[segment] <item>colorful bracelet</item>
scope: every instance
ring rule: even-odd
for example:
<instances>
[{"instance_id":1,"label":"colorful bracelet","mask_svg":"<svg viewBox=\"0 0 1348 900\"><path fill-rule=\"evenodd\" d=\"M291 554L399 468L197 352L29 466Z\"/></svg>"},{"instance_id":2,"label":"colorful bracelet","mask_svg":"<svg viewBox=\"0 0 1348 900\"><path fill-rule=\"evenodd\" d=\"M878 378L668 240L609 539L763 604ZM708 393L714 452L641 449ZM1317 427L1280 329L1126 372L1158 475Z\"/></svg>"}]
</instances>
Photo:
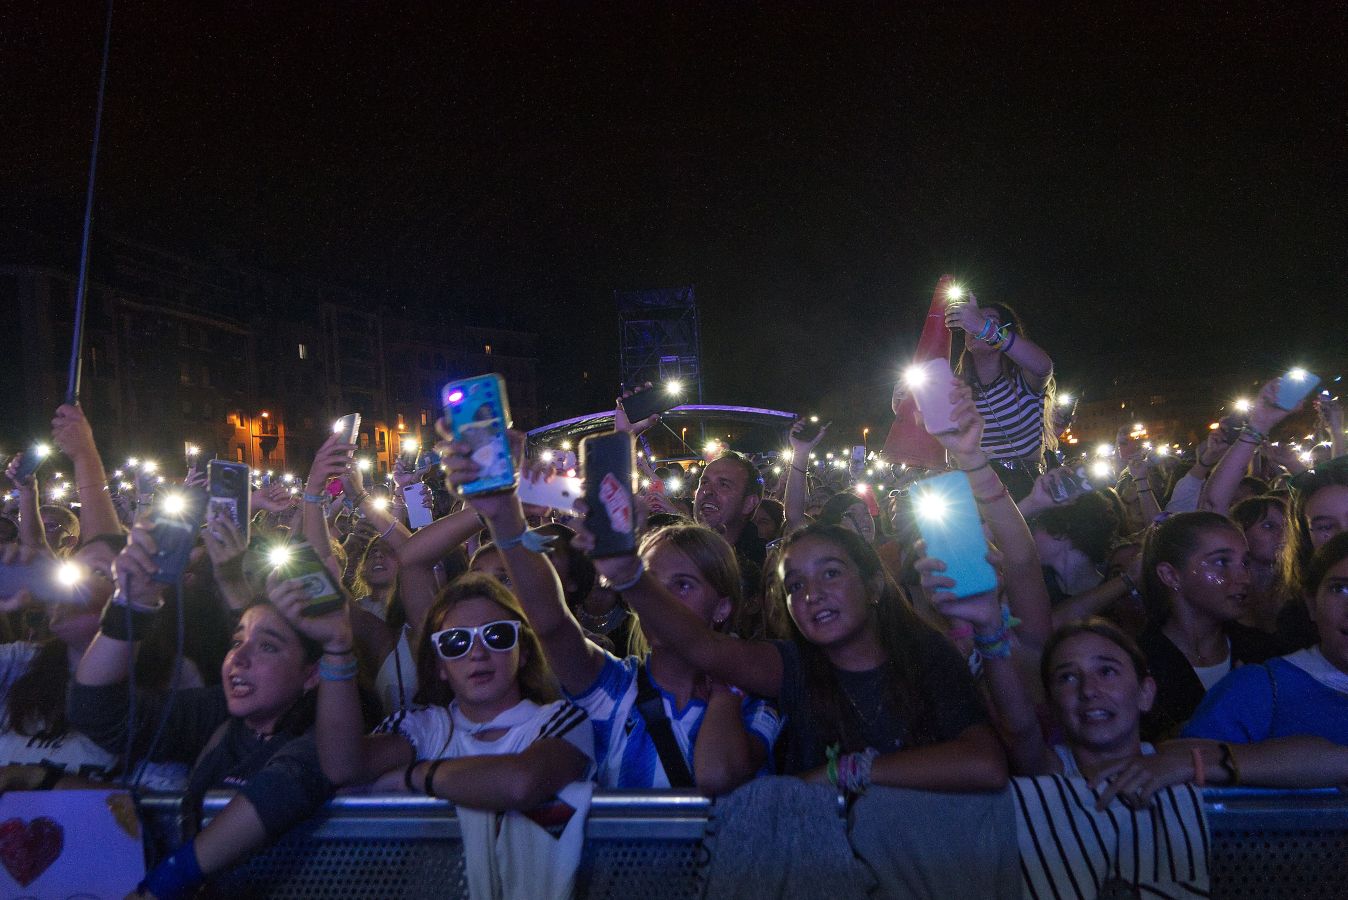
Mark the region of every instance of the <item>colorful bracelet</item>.
<instances>
[{"instance_id":1,"label":"colorful bracelet","mask_svg":"<svg viewBox=\"0 0 1348 900\"><path fill-rule=\"evenodd\" d=\"M1003 353L1009 353L1016 339L1016 335L1013 331L1008 334L1004 344L1003 344L996 349Z\"/></svg>"},{"instance_id":2,"label":"colorful bracelet","mask_svg":"<svg viewBox=\"0 0 1348 900\"><path fill-rule=\"evenodd\" d=\"M975 634L973 640L975 648L983 658L1002 659L1010 658L1012 652L1011 637L1012 629L1020 624L1020 620L1012 616L1008 607L1004 605L1001 608L1001 624L997 631L989 636L982 636Z\"/></svg>"},{"instance_id":3,"label":"colorful bracelet","mask_svg":"<svg viewBox=\"0 0 1348 900\"><path fill-rule=\"evenodd\" d=\"M306 492L301 495L304 503L316 505L321 505L325 502L326 498L324 494L311 494Z\"/></svg>"},{"instance_id":4,"label":"colorful bracelet","mask_svg":"<svg viewBox=\"0 0 1348 900\"><path fill-rule=\"evenodd\" d=\"M836 759L836 785L848 794L864 795L871 783L871 772L874 760L879 755L878 750L869 747L863 751L845 754Z\"/></svg>"},{"instance_id":5,"label":"colorful bracelet","mask_svg":"<svg viewBox=\"0 0 1348 900\"><path fill-rule=\"evenodd\" d=\"M994 319L990 317L985 317L983 325L979 333L975 336L977 340L987 341L995 332L996 327Z\"/></svg>"}]
</instances>

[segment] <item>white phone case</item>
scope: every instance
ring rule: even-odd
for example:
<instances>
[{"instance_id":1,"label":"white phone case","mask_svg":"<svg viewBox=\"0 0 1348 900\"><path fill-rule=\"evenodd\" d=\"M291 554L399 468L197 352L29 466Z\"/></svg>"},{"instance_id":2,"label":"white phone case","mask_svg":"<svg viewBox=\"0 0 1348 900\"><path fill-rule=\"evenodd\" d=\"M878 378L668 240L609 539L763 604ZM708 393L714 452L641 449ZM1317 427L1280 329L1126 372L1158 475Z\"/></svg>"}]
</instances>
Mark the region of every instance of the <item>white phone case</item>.
<instances>
[{"instance_id":1,"label":"white phone case","mask_svg":"<svg viewBox=\"0 0 1348 900\"><path fill-rule=\"evenodd\" d=\"M403 490L403 494L406 505L409 525L415 529L423 528L431 524L433 520L433 511L425 506L424 499L426 484L419 482L407 485Z\"/></svg>"},{"instance_id":2,"label":"white phone case","mask_svg":"<svg viewBox=\"0 0 1348 900\"><path fill-rule=\"evenodd\" d=\"M910 388L916 404L923 417L925 427L930 434L954 433L958 428L951 415L953 405L949 396L958 384L947 360L938 357L915 366L923 375L916 384L910 383Z\"/></svg>"},{"instance_id":3,"label":"white phone case","mask_svg":"<svg viewBox=\"0 0 1348 900\"><path fill-rule=\"evenodd\" d=\"M576 515L575 502L584 496L581 478L558 475L547 481L540 477L536 480L526 477L521 477L517 491L519 498L523 503L551 508L568 515Z\"/></svg>"}]
</instances>

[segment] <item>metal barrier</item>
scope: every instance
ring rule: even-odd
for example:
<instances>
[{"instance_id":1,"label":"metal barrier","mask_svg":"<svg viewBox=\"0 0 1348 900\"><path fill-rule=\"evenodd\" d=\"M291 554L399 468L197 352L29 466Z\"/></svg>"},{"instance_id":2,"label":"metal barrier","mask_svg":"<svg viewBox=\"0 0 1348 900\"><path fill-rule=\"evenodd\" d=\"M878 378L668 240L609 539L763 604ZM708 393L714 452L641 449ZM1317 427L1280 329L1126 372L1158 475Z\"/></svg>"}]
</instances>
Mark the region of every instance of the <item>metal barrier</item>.
<instances>
[{"instance_id":1,"label":"metal barrier","mask_svg":"<svg viewBox=\"0 0 1348 900\"><path fill-rule=\"evenodd\" d=\"M287 898L467 897L458 822L450 803L402 794L337 797L324 811L216 882L221 896ZM1334 790L1294 792L1242 789L1207 789L1204 794L1211 844L1212 897L1219 898L1340 898L1348 896L1348 797ZM587 824L587 841L579 878L580 896L596 898L697 898L701 892L702 839L711 805L705 797L664 792L596 792ZM147 821L147 854L152 860L189 834L180 796L158 794L142 801ZM230 794L210 794L203 805L203 824L222 809Z\"/></svg>"}]
</instances>

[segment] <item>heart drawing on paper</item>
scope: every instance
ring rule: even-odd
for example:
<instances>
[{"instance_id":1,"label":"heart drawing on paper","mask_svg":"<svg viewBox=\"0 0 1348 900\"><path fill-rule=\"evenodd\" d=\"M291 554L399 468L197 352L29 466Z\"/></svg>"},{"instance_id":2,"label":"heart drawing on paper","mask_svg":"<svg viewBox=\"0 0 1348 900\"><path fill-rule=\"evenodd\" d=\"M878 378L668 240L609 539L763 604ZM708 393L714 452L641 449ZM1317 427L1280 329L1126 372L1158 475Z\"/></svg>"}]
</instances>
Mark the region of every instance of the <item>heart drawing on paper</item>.
<instances>
[{"instance_id":1,"label":"heart drawing on paper","mask_svg":"<svg viewBox=\"0 0 1348 900\"><path fill-rule=\"evenodd\" d=\"M34 881L56 861L63 849L63 827L49 817L38 817L26 823L18 818L12 818L0 823L0 862L8 872L22 887L26 887Z\"/></svg>"}]
</instances>

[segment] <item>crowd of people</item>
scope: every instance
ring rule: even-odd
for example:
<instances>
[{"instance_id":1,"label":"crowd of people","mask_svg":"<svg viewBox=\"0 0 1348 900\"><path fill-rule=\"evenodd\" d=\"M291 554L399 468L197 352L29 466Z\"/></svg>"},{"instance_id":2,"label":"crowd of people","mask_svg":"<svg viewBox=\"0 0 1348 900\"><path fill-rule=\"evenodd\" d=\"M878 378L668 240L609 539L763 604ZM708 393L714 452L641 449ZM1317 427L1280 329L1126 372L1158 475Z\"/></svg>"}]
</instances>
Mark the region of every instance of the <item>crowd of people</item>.
<instances>
[{"instance_id":1,"label":"crowd of people","mask_svg":"<svg viewBox=\"0 0 1348 900\"><path fill-rule=\"evenodd\" d=\"M148 873L141 896L180 898L313 814L339 789L403 792L452 800L468 840L509 843L507 858L542 866L557 897L572 887L565 848L580 841L591 788L687 789L718 797L772 773L833 786L845 802L879 786L950 792L1000 792L1011 776L1061 775L1086 779L1099 804L1146 808L1158 790L1175 785L1348 786L1348 481L1341 405L1327 396L1280 407L1278 378L1267 383L1244 421L1163 457L1121 427L1115 478L1084 477L1056 446L1053 362L1007 305L952 304L947 323L965 342L949 397L954 428L933 435L973 493L997 587L969 596L949 574L966 561L931 557L907 494L931 472L893 471L894 492L819 477L811 461L828 428L792 427L789 452L768 463L722 447L695 468L645 466L632 500L637 536L632 553L596 555L587 517L524 504L516 489L462 494L479 470L470 448L446 432L435 467L398 466L391 490L373 489L341 433L322 444L303 483L258 485L250 518L202 504L184 573L172 573L160 511L203 487L204 471L127 492L109 477L82 409L63 404L52 421L52 441L73 467L65 497L39 496L42 479L17 456L6 471L15 491L3 521L0 668L0 785L12 791L126 785L202 796L212 789L236 790L224 811ZM289 576L281 548L310 547L344 599L315 615L311 580ZM1279 425L1314 402L1325 442L1309 463L1284 450ZM510 866L468 875L475 896L512 895ZM559 473L516 436L518 480L552 479ZM422 483L432 524L409 528L404 490ZM639 438L658 418L628 421L623 396L615 409L615 429ZM54 600L35 580L50 570L70 589Z\"/></svg>"}]
</instances>

